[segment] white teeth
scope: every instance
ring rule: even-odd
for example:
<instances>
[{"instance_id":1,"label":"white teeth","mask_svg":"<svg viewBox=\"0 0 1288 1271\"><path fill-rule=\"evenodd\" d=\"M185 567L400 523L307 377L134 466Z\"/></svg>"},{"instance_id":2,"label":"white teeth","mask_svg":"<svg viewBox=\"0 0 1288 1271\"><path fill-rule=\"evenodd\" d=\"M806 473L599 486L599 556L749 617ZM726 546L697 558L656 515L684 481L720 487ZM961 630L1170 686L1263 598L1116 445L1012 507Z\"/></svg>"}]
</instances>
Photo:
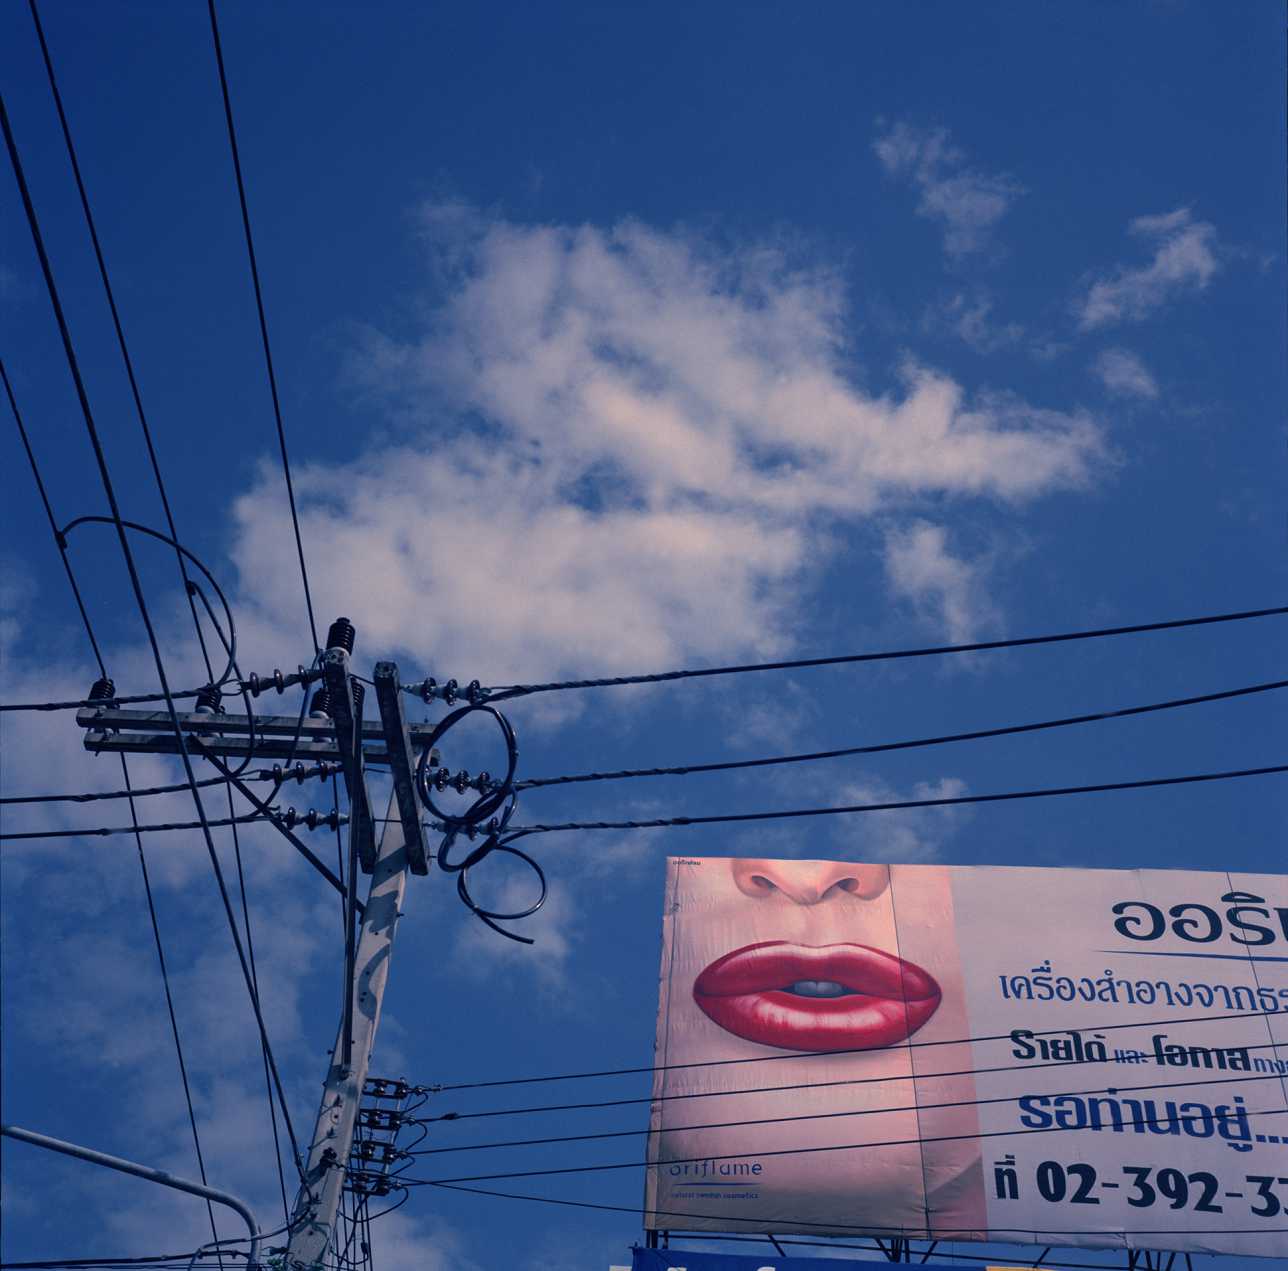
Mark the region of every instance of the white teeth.
<instances>
[{"instance_id":1,"label":"white teeth","mask_svg":"<svg viewBox=\"0 0 1288 1271\"><path fill-rule=\"evenodd\" d=\"M849 995L852 991L845 986L837 982L825 980L802 980L789 985L787 991L801 996L817 998L831 998Z\"/></svg>"}]
</instances>

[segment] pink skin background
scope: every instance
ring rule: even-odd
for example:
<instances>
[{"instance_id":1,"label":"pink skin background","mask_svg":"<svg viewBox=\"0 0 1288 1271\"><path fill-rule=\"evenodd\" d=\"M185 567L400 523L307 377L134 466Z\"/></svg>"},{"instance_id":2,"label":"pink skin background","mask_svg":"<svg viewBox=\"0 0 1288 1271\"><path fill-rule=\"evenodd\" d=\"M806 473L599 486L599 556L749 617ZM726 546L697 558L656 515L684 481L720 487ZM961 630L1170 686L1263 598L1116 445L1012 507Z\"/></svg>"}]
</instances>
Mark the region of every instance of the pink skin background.
<instances>
[{"instance_id":1,"label":"pink skin background","mask_svg":"<svg viewBox=\"0 0 1288 1271\"><path fill-rule=\"evenodd\" d=\"M852 1234L864 1225L969 1238L986 1226L983 1189L972 1077L935 1075L972 1067L969 1044L924 1045L969 1037L948 868L793 860L672 858L668 866L657 1062L667 1066L715 1060L769 1059L765 1062L661 1070L655 1080L654 1096L699 1093L722 1097L669 1100L654 1104L650 1158L666 1161L730 1155L761 1163L761 1173L748 1183L760 1194L755 1201L718 1199L733 1188L703 1189L703 1178L662 1167L650 1171L646 1208L719 1215L714 1220L658 1215L647 1224L659 1228ZM907 1044L856 1054L802 1054L743 1040L712 1022L693 999L693 983L708 964L737 949L769 940L815 946L855 942L902 957L927 971L944 991L940 1008ZM709 1123L859 1111L865 1115L707 1129L691 1128ZM928 1138L948 1141L770 1156L774 1151ZM806 1086L791 1091L727 1094L751 1087ZM756 1215L759 1221L739 1222L722 1215ZM964 1107L926 1109L924 1104L962 1103ZM716 1192L700 1198L678 1194L695 1190Z\"/></svg>"}]
</instances>

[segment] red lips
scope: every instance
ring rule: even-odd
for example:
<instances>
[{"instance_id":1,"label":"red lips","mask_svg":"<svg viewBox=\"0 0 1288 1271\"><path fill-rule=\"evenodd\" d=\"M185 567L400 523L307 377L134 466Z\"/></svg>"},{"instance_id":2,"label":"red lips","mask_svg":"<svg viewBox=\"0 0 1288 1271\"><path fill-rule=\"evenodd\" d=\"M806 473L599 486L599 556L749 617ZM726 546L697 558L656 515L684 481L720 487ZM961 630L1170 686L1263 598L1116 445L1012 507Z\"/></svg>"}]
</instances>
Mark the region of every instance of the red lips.
<instances>
[{"instance_id":1,"label":"red lips","mask_svg":"<svg viewBox=\"0 0 1288 1271\"><path fill-rule=\"evenodd\" d=\"M743 1039L773 1047L813 1052L868 1049L891 1045L909 1037L929 1020L940 1004L942 992L935 980L917 965L878 949L851 943L814 947L775 941L747 946L718 958L699 975L692 991L699 1008L720 1027Z\"/></svg>"}]
</instances>

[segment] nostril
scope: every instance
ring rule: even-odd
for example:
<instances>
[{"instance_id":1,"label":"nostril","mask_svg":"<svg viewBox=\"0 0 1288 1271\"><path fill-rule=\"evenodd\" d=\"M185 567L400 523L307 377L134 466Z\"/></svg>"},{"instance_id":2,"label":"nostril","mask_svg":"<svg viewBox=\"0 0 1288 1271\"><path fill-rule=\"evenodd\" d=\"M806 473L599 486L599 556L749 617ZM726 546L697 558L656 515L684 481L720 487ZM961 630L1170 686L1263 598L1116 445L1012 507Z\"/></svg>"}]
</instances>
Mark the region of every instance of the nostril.
<instances>
[{"instance_id":1,"label":"nostril","mask_svg":"<svg viewBox=\"0 0 1288 1271\"><path fill-rule=\"evenodd\" d=\"M766 892L771 892L777 890L775 884L763 875L756 874L752 876L750 880L757 889Z\"/></svg>"}]
</instances>

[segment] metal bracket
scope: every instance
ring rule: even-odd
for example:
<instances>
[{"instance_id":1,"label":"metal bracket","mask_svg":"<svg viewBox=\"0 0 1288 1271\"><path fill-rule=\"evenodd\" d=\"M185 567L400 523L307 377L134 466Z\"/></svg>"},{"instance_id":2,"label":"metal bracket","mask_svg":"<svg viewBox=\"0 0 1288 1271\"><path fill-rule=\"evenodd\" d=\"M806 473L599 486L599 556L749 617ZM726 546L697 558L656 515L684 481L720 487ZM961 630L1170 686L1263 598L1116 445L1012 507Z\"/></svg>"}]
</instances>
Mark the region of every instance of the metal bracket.
<instances>
[{"instance_id":1,"label":"metal bracket","mask_svg":"<svg viewBox=\"0 0 1288 1271\"><path fill-rule=\"evenodd\" d=\"M389 660L376 663L373 675L397 804L402 825L410 869L414 874L423 875L428 874L428 856L426 840L421 820L421 811L415 788L414 770L415 760L405 713L397 665Z\"/></svg>"},{"instance_id":2,"label":"metal bracket","mask_svg":"<svg viewBox=\"0 0 1288 1271\"><path fill-rule=\"evenodd\" d=\"M362 872L372 874L376 859L373 824L367 793L364 768L364 754L353 706L352 686L348 654L343 648L332 647L323 654L324 681L334 722L334 731L350 805L351 831L354 837Z\"/></svg>"}]
</instances>

